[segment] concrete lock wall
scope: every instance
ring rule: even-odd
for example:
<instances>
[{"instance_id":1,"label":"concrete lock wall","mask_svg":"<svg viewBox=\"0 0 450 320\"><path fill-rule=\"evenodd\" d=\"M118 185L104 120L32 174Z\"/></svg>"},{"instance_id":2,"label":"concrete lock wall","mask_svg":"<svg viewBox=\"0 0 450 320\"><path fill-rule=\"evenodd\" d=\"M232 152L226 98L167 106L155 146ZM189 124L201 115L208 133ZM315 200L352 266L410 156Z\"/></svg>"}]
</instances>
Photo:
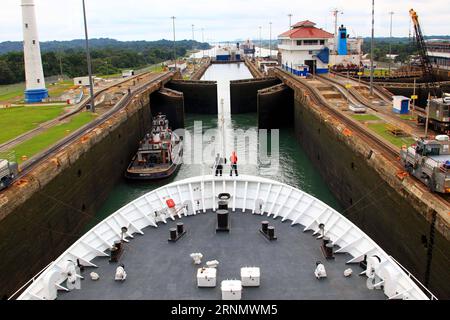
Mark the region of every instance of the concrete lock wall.
<instances>
[{"instance_id":1,"label":"concrete lock wall","mask_svg":"<svg viewBox=\"0 0 450 320\"><path fill-rule=\"evenodd\" d=\"M258 127L262 129L275 129L285 127L293 127L294 103L294 91L283 83L263 90L258 91L257 98L257 107Z\"/></svg>"},{"instance_id":2,"label":"concrete lock wall","mask_svg":"<svg viewBox=\"0 0 450 320\"><path fill-rule=\"evenodd\" d=\"M184 96L184 107L186 113L207 114L218 114L218 103L217 82L213 81L200 81L178 80L167 83L166 88L182 92Z\"/></svg>"},{"instance_id":3,"label":"concrete lock wall","mask_svg":"<svg viewBox=\"0 0 450 320\"><path fill-rule=\"evenodd\" d=\"M151 110L147 100L136 101L89 134L89 139L74 143L38 168L23 181L7 189L0 199L3 213L8 211L12 202L29 192L30 198L3 217L0 224L0 297L9 296L38 272L63 252L85 232L87 224L96 225L99 221L94 216L119 180L123 178L124 173L143 136L151 127Z\"/></svg>"},{"instance_id":4,"label":"concrete lock wall","mask_svg":"<svg viewBox=\"0 0 450 320\"><path fill-rule=\"evenodd\" d=\"M264 89L281 83L280 79L274 78L260 78L258 79L248 79L242 80L230 81L231 112L233 114L248 113L252 113L257 112L257 98L258 90Z\"/></svg>"},{"instance_id":5,"label":"concrete lock wall","mask_svg":"<svg viewBox=\"0 0 450 320\"><path fill-rule=\"evenodd\" d=\"M412 199L405 198L399 190L395 190L374 170L373 165L381 159L373 155L369 160L370 150L363 155L357 151L368 146L352 145L352 140L342 134L332 121L324 119L320 111L311 109L300 91L296 92L294 118L296 138L317 168L344 209L343 214L357 225L385 250L407 268L424 284L428 278L428 288L441 299L450 299L450 289L448 285L450 281L450 242L443 237L411 204ZM436 214L430 211L430 215Z\"/></svg>"},{"instance_id":6,"label":"concrete lock wall","mask_svg":"<svg viewBox=\"0 0 450 320\"><path fill-rule=\"evenodd\" d=\"M180 128L184 128L184 98L182 93L172 90L165 88L151 94L150 98L150 102L152 106L152 116L154 116L161 112L166 115L169 121L169 125L173 131Z\"/></svg>"}]
</instances>

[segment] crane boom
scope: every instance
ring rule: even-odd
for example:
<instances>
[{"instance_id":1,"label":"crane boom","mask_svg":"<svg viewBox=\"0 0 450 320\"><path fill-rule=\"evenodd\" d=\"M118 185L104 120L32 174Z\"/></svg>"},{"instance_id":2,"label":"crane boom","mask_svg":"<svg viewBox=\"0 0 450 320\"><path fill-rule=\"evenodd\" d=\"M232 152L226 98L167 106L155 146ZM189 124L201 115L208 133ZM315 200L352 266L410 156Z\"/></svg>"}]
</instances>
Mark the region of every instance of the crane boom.
<instances>
[{"instance_id":1,"label":"crane boom","mask_svg":"<svg viewBox=\"0 0 450 320\"><path fill-rule=\"evenodd\" d=\"M426 85L430 92L434 96L441 95L442 93L441 89L437 81L437 79L434 73L432 64L428 55L428 51L427 47L421 28L418 15L414 9L410 9L409 13L411 17L416 35L416 39L419 51L420 58L423 75Z\"/></svg>"}]
</instances>

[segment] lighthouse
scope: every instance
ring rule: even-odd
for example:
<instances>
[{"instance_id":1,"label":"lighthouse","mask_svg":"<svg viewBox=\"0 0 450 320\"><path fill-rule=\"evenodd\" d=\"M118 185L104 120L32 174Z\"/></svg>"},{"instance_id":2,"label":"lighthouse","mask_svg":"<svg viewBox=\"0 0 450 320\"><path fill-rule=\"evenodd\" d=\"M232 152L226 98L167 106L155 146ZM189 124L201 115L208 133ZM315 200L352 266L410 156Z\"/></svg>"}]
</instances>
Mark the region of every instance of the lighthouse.
<instances>
[{"instance_id":1,"label":"lighthouse","mask_svg":"<svg viewBox=\"0 0 450 320\"><path fill-rule=\"evenodd\" d=\"M32 103L39 102L48 97L48 91L45 86L45 80L43 71L41 55L36 18L34 0L21 0L23 23L23 37L25 69L26 82L25 99L26 103Z\"/></svg>"}]
</instances>

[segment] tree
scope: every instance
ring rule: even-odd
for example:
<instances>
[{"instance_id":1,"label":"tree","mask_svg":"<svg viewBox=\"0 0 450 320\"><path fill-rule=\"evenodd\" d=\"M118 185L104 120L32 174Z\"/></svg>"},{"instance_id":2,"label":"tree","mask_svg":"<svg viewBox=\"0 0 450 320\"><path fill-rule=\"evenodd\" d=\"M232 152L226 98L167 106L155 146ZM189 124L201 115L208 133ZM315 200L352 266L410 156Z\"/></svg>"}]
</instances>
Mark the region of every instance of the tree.
<instances>
[{"instance_id":1,"label":"tree","mask_svg":"<svg viewBox=\"0 0 450 320\"><path fill-rule=\"evenodd\" d=\"M13 83L15 79L14 74L9 67L7 62L3 60L0 60L0 84L8 84Z\"/></svg>"}]
</instances>

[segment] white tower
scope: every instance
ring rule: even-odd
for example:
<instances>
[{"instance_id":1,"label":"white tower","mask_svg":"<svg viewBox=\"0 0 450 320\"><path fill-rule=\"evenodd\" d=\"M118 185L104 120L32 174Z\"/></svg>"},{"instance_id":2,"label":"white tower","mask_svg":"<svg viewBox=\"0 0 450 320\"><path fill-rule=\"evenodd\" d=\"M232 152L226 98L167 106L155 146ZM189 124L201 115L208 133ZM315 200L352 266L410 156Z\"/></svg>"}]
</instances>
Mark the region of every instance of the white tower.
<instances>
[{"instance_id":1,"label":"white tower","mask_svg":"<svg viewBox=\"0 0 450 320\"><path fill-rule=\"evenodd\" d=\"M42 64L41 54L37 26L34 0L21 0L23 21L24 51L24 55L26 79L25 101L29 103L39 102L48 97L48 91L45 86L45 82Z\"/></svg>"}]
</instances>

